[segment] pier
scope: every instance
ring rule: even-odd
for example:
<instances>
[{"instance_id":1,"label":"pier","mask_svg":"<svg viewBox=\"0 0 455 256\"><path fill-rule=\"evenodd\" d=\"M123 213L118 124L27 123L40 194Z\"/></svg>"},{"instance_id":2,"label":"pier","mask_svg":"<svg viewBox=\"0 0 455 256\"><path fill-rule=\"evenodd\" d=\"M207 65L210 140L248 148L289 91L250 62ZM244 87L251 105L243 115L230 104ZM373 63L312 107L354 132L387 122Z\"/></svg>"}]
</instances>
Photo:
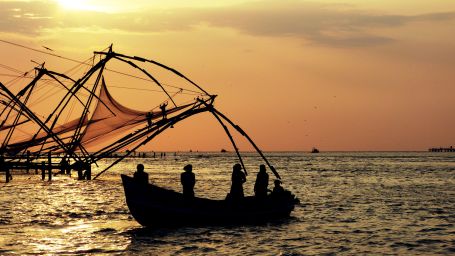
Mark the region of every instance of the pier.
<instances>
[{"instance_id":1,"label":"pier","mask_svg":"<svg viewBox=\"0 0 455 256\"><path fill-rule=\"evenodd\" d=\"M431 148L430 147L429 152L455 152L455 148L452 146L451 146L447 148L442 147L436 148Z\"/></svg>"},{"instance_id":2,"label":"pier","mask_svg":"<svg viewBox=\"0 0 455 256\"><path fill-rule=\"evenodd\" d=\"M7 183L12 180L12 171L14 170L25 171L28 175L32 169L37 175L39 171L41 172L42 180L44 180L47 172L48 181L52 180L52 176L56 175L52 170L59 170L58 174L64 174L71 175L71 170L75 170L78 176L78 180L91 180L91 164L85 162L77 161L70 165L65 157L53 156L49 153L47 157L40 156L40 157L31 158L29 154L27 157L10 157L0 156L0 173L5 173L5 182ZM55 162L56 159L59 162Z\"/></svg>"}]
</instances>

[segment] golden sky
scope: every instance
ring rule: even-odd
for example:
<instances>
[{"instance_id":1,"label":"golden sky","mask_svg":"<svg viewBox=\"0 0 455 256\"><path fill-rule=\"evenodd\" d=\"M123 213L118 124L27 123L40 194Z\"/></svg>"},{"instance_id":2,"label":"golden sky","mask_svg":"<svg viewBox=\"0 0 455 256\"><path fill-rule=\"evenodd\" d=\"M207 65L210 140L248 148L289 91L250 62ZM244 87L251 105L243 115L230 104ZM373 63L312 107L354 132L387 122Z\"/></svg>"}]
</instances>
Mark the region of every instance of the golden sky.
<instances>
[{"instance_id":1,"label":"golden sky","mask_svg":"<svg viewBox=\"0 0 455 256\"><path fill-rule=\"evenodd\" d=\"M0 39L11 41L34 48L50 47L57 54L81 60L90 57L93 51L104 49L113 42L115 51L154 59L180 70L210 92L219 95L215 106L237 123L265 150L309 150L314 146L323 150L425 150L429 147L455 145L455 0L368 0L259 1L235 0L226 1L140 0L118 1L99 0L71 1L31 1L0 1ZM207 114L184 122L149 145L152 150L208 150L231 149L229 141L214 119ZM62 71L74 64L0 42L0 62L24 71L33 68L32 60L46 63L47 68ZM126 103L129 99L127 93L113 90ZM246 143L239 141L241 150L250 150ZM148 101L134 102L147 108ZM0 76L2 83L10 78Z\"/></svg>"}]
</instances>

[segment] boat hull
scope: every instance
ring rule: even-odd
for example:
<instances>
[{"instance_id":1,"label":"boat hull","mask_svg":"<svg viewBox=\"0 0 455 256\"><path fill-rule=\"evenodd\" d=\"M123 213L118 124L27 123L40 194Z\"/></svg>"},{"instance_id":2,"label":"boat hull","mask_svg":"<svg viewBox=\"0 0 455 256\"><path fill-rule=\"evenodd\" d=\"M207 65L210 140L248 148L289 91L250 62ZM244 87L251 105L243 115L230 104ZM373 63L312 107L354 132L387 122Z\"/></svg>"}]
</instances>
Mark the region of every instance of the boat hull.
<instances>
[{"instance_id":1,"label":"boat hull","mask_svg":"<svg viewBox=\"0 0 455 256\"><path fill-rule=\"evenodd\" d=\"M283 199L270 196L263 200L258 200L253 197L246 197L242 201L238 202L223 200L213 200L201 198L195 198L191 200L185 200L181 194L174 191L165 189L151 184L145 185L137 184L132 177L121 175L124 188L127 205L133 217L142 225L148 227L177 226L200 225L212 225L262 223L278 219L289 217L297 201L294 197Z\"/></svg>"}]
</instances>

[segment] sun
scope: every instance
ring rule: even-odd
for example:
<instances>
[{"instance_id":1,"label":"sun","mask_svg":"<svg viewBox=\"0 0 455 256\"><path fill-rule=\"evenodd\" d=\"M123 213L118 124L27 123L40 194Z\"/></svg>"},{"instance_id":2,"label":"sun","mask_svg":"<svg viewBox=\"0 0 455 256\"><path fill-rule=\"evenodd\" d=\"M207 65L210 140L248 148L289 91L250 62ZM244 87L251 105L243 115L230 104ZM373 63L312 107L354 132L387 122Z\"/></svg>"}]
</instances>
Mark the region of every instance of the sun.
<instances>
[{"instance_id":1,"label":"sun","mask_svg":"<svg viewBox=\"0 0 455 256\"><path fill-rule=\"evenodd\" d=\"M57 0L58 3L62 8L70 10L89 11L98 11L103 12L108 10L103 10L103 8L102 7L91 4L90 1L84 0Z\"/></svg>"}]
</instances>

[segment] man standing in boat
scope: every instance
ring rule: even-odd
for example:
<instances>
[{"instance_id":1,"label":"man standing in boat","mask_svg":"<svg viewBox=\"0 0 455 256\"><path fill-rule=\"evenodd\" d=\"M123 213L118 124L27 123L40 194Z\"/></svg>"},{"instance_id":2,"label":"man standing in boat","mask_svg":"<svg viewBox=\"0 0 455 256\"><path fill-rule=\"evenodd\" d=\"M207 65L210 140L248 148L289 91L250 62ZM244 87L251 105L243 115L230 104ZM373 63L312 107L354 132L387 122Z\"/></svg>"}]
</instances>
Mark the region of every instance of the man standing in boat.
<instances>
[{"instance_id":1,"label":"man standing in boat","mask_svg":"<svg viewBox=\"0 0 455 256\"><path fill-rule=\"evenodd\" d=\"M145 185L147 185L149 181L149 177L148 173L144 172L144 165L142 164L138 164L137 167L137 171L135 172L133 177L137 183Z\"/></svg>"},{"instance_id":2,"label":"man standing in boat","mask_svg":"<svg viewBox=\"0 0 455 256\"><path fill-rule=\"evenodd\" d=\"M233 171L231 181L231 188L229 198L232 200L240 200L244 198L243 185L246 181L246 177L244 173L240 164L235 164L233 167Z\"/></svg>"},{"instance_id":3,"label":"man standing in boat","mask_svg":"<svg viewBox=\"0 0 455 256\"><path fill-rule=\"evenodd\" d=\"M169 103L165 102L158 107L161 109L162 115L164 120L168 118L167 117L166 108L168 104Z\"/></svg>"},{"instance_id":4,"label":"man standing in boat","mask_svg":"<svg viewBox=\"0 0 455 256\"><path fill-rule=\"evenodd\" d=\"M265 165L261 164L260 167L260 169L257 175L257 178L255 183L254 188L255 195L257 199L263 199L267 197L267 191L269 180L269 175L267 174Z\"/></svg>"},{"instance_id":5,"label":"man standing in boat","mask_svg":"<svg viewBox=\"0 0 455 256\"><path fill-rule=\"evenodd\" d=\"M149 130L152 126L152 120L153 116L152 112L147 112L146 117L146 118L148 125Z\"/></svg>"},{"instance_id":6,"label":"man standing in boat","mask_svg":"<svg viewBox=\"0 0 455 256\"><path fill-rule=\"evenodd\" d=\"M195 179L195 175L192 171L192 166L193 165L189 164L183 168L185 172L181 173L181 182L183 189L183 197L186 199L190 199L194 198L194 188L196 180Z\"/></svg>"}]
</instances>

